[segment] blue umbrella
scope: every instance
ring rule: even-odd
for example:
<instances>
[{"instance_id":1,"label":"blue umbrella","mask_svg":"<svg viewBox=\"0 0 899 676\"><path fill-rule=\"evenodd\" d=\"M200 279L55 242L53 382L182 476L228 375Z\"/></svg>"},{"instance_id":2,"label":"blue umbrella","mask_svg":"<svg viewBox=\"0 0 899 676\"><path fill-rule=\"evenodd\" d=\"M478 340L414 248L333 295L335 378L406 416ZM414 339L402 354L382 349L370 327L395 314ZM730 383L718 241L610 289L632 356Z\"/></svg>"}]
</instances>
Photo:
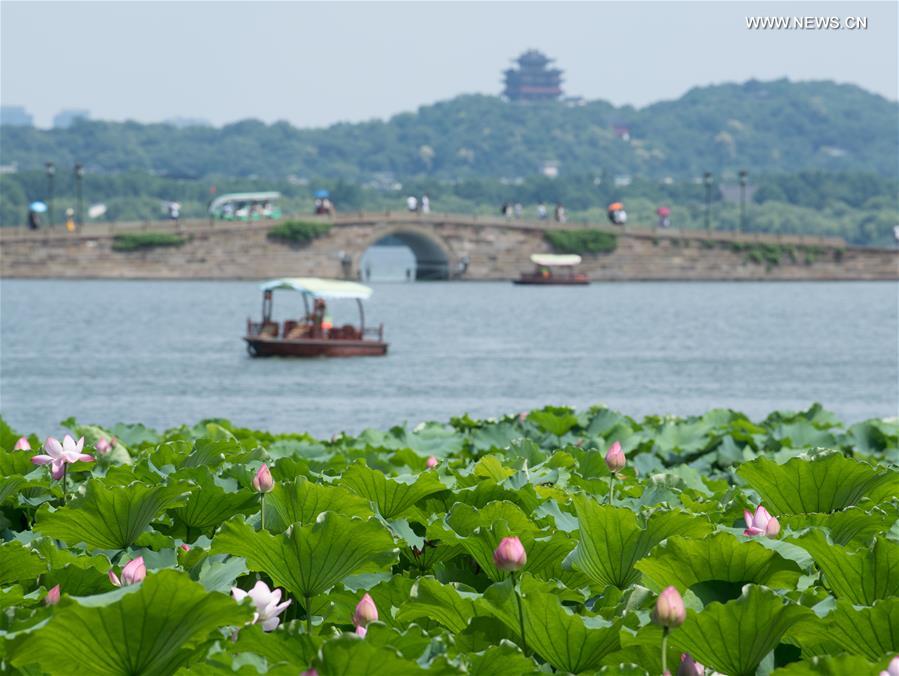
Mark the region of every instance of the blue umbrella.
<instances>
[{"instance_id":1,"label":"blue umbrella","mask_svg":"<svg viewBox=\"0 0 899 676\"><path fill-rule=\"evenodd\" d=\"M320 189L315 191L314 196L317 198L325 198L329 197L329 191L322 189Z\"/></svg>"},{"instance_id":2,"label":"blue umbrella","mask_svg":"<svg viewBox=\"0 0 899 676\"><path fill-rule=\"evenodd\" d=\"M38 213L42 213L47 211L48 209L47 205L41 201L36 201L31 203L28 210Z\"/></svg>"}]
</instances>

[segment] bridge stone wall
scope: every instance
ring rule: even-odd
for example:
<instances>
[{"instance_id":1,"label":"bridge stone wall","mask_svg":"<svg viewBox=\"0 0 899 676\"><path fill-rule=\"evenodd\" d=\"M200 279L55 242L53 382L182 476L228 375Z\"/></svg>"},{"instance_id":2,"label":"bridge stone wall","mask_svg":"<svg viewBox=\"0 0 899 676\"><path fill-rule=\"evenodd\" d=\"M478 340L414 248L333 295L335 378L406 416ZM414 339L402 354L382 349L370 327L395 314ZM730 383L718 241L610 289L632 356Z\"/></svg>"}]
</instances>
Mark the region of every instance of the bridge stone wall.
<instances>
[{"instance_id":1,"label":"bridge stone wall","mask_svg":"<svg viewBox=\"0 0 899 676\"><path fill-rule=\"evenodd\" d=\"M389 234L415 238L430 251L444 254L451 274L456 274L463 259L468 260L464 279L511 279L530 269L529 254L551 251L543 236L546 229L559 227L578 228L576 224L516 223L494 218L432 214L341 214L328 234L302 247L268 240L267 235L272 223L232 223L186 222L177 227L172 224L118 224L114 227L90 226L78 234L12 229L0 230L0 273L1 277L254 279L284 276L354 277L359 275L360 260L366 248ZM617 248L613 253L585 256L582 269L597 280L758 280L899 279L899 251L848 247L840 240L809 237L782 237L630 228L624 231L607 226L591 226L618 235ZM140 230L182 232L189 240L182 246L118 253L112 249L114 233ZM776 266L752 261L745 247L766 244L792 248L795 260L783 255Z\"/></svg>"}]
</instances>

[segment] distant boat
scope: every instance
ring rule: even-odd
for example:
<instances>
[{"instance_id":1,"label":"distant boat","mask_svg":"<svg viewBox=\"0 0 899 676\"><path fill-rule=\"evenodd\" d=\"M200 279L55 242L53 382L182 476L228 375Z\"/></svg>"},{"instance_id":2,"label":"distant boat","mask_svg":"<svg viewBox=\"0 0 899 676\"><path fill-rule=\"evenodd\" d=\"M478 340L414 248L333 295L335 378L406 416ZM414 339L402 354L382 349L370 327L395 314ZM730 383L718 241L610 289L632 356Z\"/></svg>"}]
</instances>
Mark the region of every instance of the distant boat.
<instances>
[{"instance_id":1,"label":"distant boat","mask_svg":"<svg viewBox=\"0 0 899 676\"><path fill-rule=\"evenodd\" d=\"M285 278L271 280L261 285L263 292L262 318L260 322L247 321L247 332L244 338L249 354L254 357L277 356L308 357L382 356L386 354L388 346L383 340L383 325L366 329L362 301L369 298L373 292L369 287L350 281L313 278ZM286 320L281 323L272 320L273 290L284 289L300 292L303 299L305 315L298 320ZM332 325L326 313L326 300L348 299L356 301L360 315L359 327L349 324L338 327Z\"/></svg>"},{"instance_id":2,"label":"distant boat","mask_svg":"<svg viewBox=\"0 0 899 676\"><path fill-rule=\"evenodd\" d=\"M529 259L535 264L534 272L522 273L519 279L514 280L514 284L525 285L586 285L590 283L589 277L584 273L575 272L574 267L582 262L581 256L574 254L532 254Z\"/></svg>"}]
</instances>

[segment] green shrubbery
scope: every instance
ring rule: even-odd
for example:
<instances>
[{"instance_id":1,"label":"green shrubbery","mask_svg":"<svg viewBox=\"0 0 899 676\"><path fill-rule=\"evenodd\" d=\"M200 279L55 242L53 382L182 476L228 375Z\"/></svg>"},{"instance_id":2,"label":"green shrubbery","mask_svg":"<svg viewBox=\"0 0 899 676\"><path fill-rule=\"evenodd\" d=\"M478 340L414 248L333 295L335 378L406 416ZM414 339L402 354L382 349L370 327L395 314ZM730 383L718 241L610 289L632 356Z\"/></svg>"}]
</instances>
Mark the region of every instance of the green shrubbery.
<instances>
[{"instance_id":1,"label":"green shrubbery","mask_svg":"<svg viewBox=\"0 0 899 676\"><path fill-rule=\"evenodd\" d=\"M552 230L544 233L544 237L557 253L574 254L590 254L609 253L615 250L617 246L617 235L590 229L571 229L567 230Z\"/></svg>"},{"instance_id":2,"label":"green shrubbery","mask_svg":"<svg viewBox=\"0 0 899 676\"><path fill-rule=\"evenodd\" d=\"M115 251L126 252L164 247L177 247L181 246L187 242L187 238L183 236L169 233L147 232L141 232L139 233L132 233L115 235L113 239L112 248Z\"/></svg>"},{"instance_id":3,"label":"green shrubbery","mask_svg":"<svg viewBox=\"0 0 899 676\"><path fill-rule=\"evenodd\" d=\"M331 228L331 223L322 223L299 221L292 221L286 221L272 228L268 233L267 237L272 240L297 244L304 244L309 242L328 233Z\"/></svg>"}]
</instances>

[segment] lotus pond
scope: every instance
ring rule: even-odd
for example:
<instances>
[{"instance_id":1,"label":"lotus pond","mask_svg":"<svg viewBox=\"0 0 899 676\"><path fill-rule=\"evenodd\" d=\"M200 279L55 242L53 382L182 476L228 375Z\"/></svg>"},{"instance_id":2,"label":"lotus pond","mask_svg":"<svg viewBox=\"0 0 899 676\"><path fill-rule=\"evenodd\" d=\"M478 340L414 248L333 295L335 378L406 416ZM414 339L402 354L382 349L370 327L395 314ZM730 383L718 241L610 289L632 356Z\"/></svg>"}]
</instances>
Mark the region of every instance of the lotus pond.
<instances>
[{"instance_id":1,"label":"lotus pond","mask_svg":"<svg viewBox=\"0 0 899 676\"><path fill-rule=\"evenodd\" d=\"M847 426L817 405L798 413L775 412L760 422L726 409L691 418L649 417L639 421L603 407L582 411L551 407L489 421L469 418L320 439L303 434L271 434L213 420L160 432L136 424L102 428L64 420L72 436L60 442L14 431L0 421L0 670L26 674L474 674L493 676L546 673L679 674L879 674L899 652L899 421L871 420Z\"/></svg>"}]
</instances>

